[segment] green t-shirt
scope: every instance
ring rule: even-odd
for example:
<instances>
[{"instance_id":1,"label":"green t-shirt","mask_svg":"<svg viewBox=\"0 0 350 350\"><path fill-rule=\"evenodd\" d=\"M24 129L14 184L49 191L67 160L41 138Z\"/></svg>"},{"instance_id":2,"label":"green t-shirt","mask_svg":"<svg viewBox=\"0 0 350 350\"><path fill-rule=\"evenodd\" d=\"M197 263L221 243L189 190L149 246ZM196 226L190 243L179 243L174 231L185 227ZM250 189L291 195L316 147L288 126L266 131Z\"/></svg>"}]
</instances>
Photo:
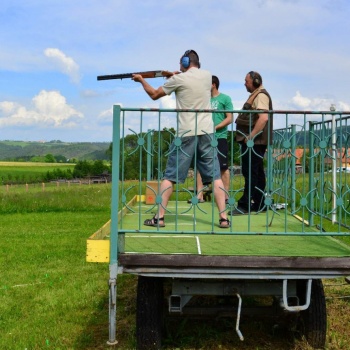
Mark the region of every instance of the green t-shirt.
<instances>
[{"instance_id":1,"label":"green t-shirt","mask_svg":"<svg viewBox=\"0 0 350 350\"><path fill-rule=\"evenodd\" d=\"M233 110L233 106L231 98L227 95L222 93L219 93L219 95L211 98L211 108L217 110L226 110L231 111ZM222 122L226 117L225 113L218 113L214 112L212 115L213 117L213 121L215 126ZM225 138L227 139L228 130L227 126L225 127L220 129L216 131L215 135L217 139L220 138Z\"/></svg>"}]
</instances>

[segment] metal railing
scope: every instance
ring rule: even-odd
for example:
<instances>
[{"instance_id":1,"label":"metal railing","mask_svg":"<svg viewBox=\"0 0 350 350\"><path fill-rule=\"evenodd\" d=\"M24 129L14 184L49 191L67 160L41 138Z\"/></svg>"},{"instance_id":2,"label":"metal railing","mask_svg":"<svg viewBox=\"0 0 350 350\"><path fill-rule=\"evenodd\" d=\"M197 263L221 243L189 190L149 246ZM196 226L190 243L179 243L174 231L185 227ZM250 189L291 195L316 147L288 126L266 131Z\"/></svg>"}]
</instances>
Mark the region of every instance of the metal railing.
<instances>
[{"instance_id":1,"label":"metal railing","mask_svg":"<svg viewBox=\"0 0 350 350\"><path fill-rule=\"evenodd\" d=\"M299 119L299 124L286 125L282 128L274 130L273 157L273 169L272 180L274 190L278 189L281 196L288 202L292 214L300 212L302 217L308 216L309 224L313 225L316 216L321 218L319 224L322 231L323 218L331 221L335 224L349 228L350 200L349 188L350 182L350 117L345 115L349 113L311 112L301 112L281 111L280 114L288 115L292 113L298 113ZM310 120L310 117L316 118L319 120Z\"/></svg>"},{"instance_id":2,"label":"metal railing","mask_svg":"<svg viewBox=\"0 0 350 350\"><path fill-rule=\"evenodd\" d=\"M349 138L350 133L349 118L345 112L289 111L273 111L275 129L269 137L273 142L268 148L265 159L267 184L264 195L264 203L269 209L266 214L266 230L260 234L276 234L271 232L268 224L275 215L282 215L277 211L284 208L284 215L293 215L301 219L300 232L290 232L287 226L277 234L309 234L303 229L312 225L315 229L313 234L342 235L349 234L348 225L350 213L350 173L341 170L337 173L337 168L350 166ZM113 110L112 218L111 249L117 249L118 232L142 232L143 228L140 216L134 230L123 230L122 225L122 217L118 216L118 212L127 205L133 195L141 198L145 193L147 181L156 181L158 185L155 195L155 208L161 205L161 195L158 191L169 154L173 152L184 155L182 143L187 134L177 135L177 115L183 111L174 109L154 109L122 108L116 104ZM177 203L195 196L196 177L186 179L185 184L176 184L172 199ZM229 201L226 210L235 209L242 192L244 180L242 175L230 176ZM234 140L234 123L229 129L229 166L240 166L240 147ZM192 229L197 233L244 234L257 234L249 229L254 216L252 212L248 217L248 227L244 232L236 232L234 224L229 231L219 231L213 220L207 231L197 231L195 224ZM200 114L209 111L191 110L196 120ZM188 210L193 210L194 218L200 207L194 204ZM175 226L171 233L184 233L182 228ZM211 214L214 219L216 207L212 198ZM216 139L211 139L212 152L216 152ZM233 110L233 114L242 113L254 113L254 111ZM253 152L254 138L248 145L249 152ZM195 152L192 175L196 173L196 154ZM324 233L327 221L333 223ZM180 215L182 210L175 208L175 215ZM170 150L170 143L175 143L175 148ZM154 231L160 231L155 226Z\"/></svg>"}]
</instances>

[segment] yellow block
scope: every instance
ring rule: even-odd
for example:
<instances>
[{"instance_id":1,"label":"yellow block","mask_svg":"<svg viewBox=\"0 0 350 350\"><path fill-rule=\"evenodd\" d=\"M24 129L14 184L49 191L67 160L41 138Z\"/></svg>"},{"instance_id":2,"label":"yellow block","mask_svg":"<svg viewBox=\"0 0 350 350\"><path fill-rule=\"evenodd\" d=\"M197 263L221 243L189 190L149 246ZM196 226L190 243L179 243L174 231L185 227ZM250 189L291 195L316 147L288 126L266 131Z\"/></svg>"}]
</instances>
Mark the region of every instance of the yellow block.
<instances>
[{"instance_id":1,"label":"yellow block","mask_svg":"<svg viewBox=\"0 0 350 350\"><path fill-rule=\"evenodd\" d=\"M110 234L110 228L111 220L106 223L91 236L87 239L86 254L86 262L100 262L104 263L109 262L110 254L110 239L105 237Z\"/></svg>"},{"instance_id":2,"label":"yellow block","mask_svg":"<svg viewBox=\"0 0 350 350\"><path fill-rule=\"evenodd\" d=\"M87 240L87 244L86 261L89 262L95 262L108 263L110 259L110 241L108 240L89 240L91 239Z\"/></svg>"},{"instance_id":3,"label":"yellow block","mask_svg":"<svg viewBox=\"0 0 350 350\"><path fill-rule=\"evenodd\" d=\"M107 222L93 234L87 239L86 254L86 262L94 262L109 263L110 259L110 240L109 236L111 231L111 220ZM143 194L142 196L135 196L128 202L128 206L133 206L137 202L146 200ZM122 216L124 216L128 210L125 206L118 214L118 220L120 220ZM124 249L122 245L118 246L121 252Z\"/></svg>"},{"instance_id":4,"label":"yellow block","mask_svg":"<svg viewBox=\"0 0 350 350\"><path fill-rule=\"evenodd\" d=\"M136 201L139 202L144 202L145 200L145 195L136 195Z\"/></svg>"}]
</instances>

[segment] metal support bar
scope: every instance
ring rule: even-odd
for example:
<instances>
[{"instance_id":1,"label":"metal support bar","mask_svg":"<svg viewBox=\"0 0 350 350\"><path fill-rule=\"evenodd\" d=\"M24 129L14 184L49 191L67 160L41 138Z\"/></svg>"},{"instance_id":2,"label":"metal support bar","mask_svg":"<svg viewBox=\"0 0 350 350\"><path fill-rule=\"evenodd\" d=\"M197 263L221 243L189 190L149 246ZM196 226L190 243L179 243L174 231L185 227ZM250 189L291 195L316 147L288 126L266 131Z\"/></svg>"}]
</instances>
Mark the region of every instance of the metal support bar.
<instances>
[{"instance_id":1,"label":"metal support bar","mask_svg":"<svg viewBox=\"0 0 350 350\"><path fill-rule=\"evenodd\" d=\"M237 293L236 295L238 299L237 317L236 324L236 332L241 341L245 340L240 330L239 329L240 318L241 312L242 300L241 296Z\"/></svg>"},{"instance_id":2,"label":"metal support bar","mask_svg":"<svg viewBox=\"0 0 350 350\"><path fill-rule=\"evenodd\" d=\"M116 279L110 279L109 282L109 339L107 342L108 345L115 345L119 343L116 339Z\"/></svg>"},{"instance_id":3,"label":"metal support bar","mask_svg":"<svg viewBox=\"0 0 350 350\"><path fill-rule=\"evenodd\" d=\"M117 291L117 275L118 265L116 264L111 264L110 267L109 290L109 339L107 342L108 345L115 345L119 342L116 339L116 311L117 305L116 307Z\"/></svg>"},{"instance_id":4,"label":"metal support bar","mask_svg":"<svg viewBox=\"0 0 350 350\"><path fill-rule=\"evenodd\" d=\"M309 307L311 298L311 293L312 279L309 279L307 285L306 298L306 302L304 305L290 306L288 305L287 292L287 285L288 281L289 280L285 279L283 281L283 307L288 311L294 312L298 311L302 311L307 309Z\"/></svg>"}]
</instances>

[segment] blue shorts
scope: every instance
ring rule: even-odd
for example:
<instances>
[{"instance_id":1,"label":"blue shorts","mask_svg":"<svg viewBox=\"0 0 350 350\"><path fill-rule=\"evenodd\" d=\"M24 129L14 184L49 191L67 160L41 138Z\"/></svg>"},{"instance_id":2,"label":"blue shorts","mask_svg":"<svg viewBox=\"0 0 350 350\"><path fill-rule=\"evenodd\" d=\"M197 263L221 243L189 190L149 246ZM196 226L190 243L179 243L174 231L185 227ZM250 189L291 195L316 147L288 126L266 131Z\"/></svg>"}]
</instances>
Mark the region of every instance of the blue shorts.
<instances>
[{"instance_id":1,"label":"blue shorts","mask_svg":"<svg viewBox=\"0 0 350 350\"><path fill-rule=\"evenodd\" d=\"M165 179L175 183L184 183L188 175L188 171L191 165L193 159L196 169L200 172L204 186L216 180L221 178L219 161L217 155L217 142L214 138L214 134L203 134L205 135L182 137L176 137L170 147L170 151L163 179Z\"/></svg>"}]
</instances>

